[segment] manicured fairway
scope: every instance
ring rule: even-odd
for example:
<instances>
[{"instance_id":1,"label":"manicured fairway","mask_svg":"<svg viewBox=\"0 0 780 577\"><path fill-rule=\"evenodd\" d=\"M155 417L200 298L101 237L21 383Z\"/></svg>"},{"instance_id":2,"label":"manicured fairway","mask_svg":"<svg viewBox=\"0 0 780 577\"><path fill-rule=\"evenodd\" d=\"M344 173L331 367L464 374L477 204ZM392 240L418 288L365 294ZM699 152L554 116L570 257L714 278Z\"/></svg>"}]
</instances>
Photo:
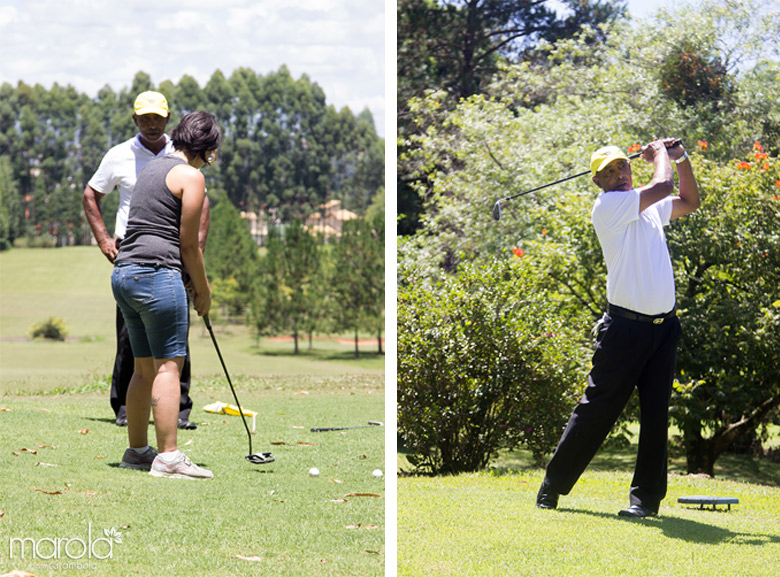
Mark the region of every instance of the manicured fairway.
<instances>
[{"instance_id":1,"label":"manicured fairway","mask_svg":"<svg viewBox=\"0 0 780 577\"><path fill-rule=\"evenodd\" d=\"M439 478L400 478L398 486L398 576L439 575L443 576L582 577L622 577L626 576L771 577L777 574L777 561L780 557L780 487L677 476L670 477L669 495L662 506L659 517L642 520L625 520L615 514L628 504L626 494L631 478L630 472L594 471L586 473L570 496L561 497L558 511L536 509L535 496L542 478L542 471L495 476L488 473ZM678 496L702 494L736 496L740 502L729 512L700 510L677 504Z\"/></svg>"},{"instance_id":2,"label":"manicured fairway","mask_svg":"<svg viewBox=\"0 0 780 577\"><path fill-rule=\"evenodd\" d=\"M107 413L108 401L105 394L0 396L0 574L19 568L39 577L70 575L109 576L187 575L376 576L384 575L385 479L372 476L374 469L384 470L384 428L375 428L326 433L310 433L310 427L360 424L367 419L383 420L383 378L357 376L332 379L280 378L237 383L238 393L245 408L259 411L254 450L272 450L277 462L262 466L246 463L247 437L239 418L203 413L202 404L229 399L225 386L213 385L198 390L199 405L191 417L200 424L198 430L180 432L180 446L196 462L214 471L213 481L162 479L118 467L126 442L126 430L116 427ZM90 531L96 549L93 558L78 541L87 542ZM57 539L74 540L70 547L58 552L53 546ZM119 532L121 541L96 541ZM310 467L320 468L320 477L308 476ZM67 568L68 563L88 564L87 568Z\"/></svg>"}]
</instances>

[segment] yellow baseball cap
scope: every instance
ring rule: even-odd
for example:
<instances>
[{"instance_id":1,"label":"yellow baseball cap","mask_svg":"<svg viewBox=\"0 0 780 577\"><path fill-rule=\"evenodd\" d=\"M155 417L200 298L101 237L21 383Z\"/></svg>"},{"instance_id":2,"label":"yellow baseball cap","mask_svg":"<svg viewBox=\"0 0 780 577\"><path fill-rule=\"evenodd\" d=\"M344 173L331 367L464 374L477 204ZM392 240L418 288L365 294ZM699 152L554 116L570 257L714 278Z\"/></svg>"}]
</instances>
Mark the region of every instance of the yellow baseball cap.
<instances>
[{"instance_id":1,"label":"yellow baseball cap","mask_svg":"<svg viewBox=\"0 0 780 577\"><path fill-rule=\"evenodd\" d=\"M134 111L136 115L155 114L165 117L169 116L169 110L167 101L164 95L158 92L152 91L147 91L138 95L135 101L134 107Z\"/></svg>"},{"instance_id":2,"label":"yellow baseball cap","mask_svg":"<svg viewBox=\"0 0 780 577\"><path fill-rule=\"evenodd\" d=\"M607 146L599 149L594 152L591 157L590 167L592 176L594 176L614 160L621 159L629 161L629 158L623 153L621 149L615 146Z\"/></svg>"}]
</instances>

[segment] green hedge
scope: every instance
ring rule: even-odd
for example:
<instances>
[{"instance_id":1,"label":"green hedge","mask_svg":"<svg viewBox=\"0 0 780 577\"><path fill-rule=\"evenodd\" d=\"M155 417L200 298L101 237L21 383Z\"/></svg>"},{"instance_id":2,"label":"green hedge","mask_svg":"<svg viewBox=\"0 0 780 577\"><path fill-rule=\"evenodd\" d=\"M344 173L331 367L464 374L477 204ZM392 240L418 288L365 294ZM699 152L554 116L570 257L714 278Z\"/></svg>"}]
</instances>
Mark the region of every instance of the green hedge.
<instances>
[{"instance_id":1,"label":"green hedge","mask_svg":"<svg viewBox=\"0 0 780 577\"><path fill-rule=\"evenodd\" d=\"M560 316L558 303L520 259L493 261L485 265L469 264L458 273L433 286L402 278L398 285L398 429L412 462L420 472L443 473L471 472L484 468L498 451L525 445L539 461L553 450L584 381L586 353L580 331L582 319L567 319Z\"/></svg>"}]
</instances>

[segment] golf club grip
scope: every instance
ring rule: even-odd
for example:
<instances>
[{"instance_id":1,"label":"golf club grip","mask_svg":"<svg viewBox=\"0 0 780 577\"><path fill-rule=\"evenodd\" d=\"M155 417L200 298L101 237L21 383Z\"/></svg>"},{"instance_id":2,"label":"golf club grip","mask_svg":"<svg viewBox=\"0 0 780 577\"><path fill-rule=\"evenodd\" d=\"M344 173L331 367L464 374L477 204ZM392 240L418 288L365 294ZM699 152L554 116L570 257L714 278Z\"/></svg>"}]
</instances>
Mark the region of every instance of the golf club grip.
<instances>
[{"instance_id":1,"label":"golf club grip","mask_svg":"<svg viewBox=\"0 0 780 577\"><path fill-rule=\"evenodd\" d=\"M665 147L668 149L673 148L682 144L682 140L680 139L676 139L668 146ZM631 159L637 158L641 156L642 152L640 151L629 156L628 158Z\"/></svg>"}]
</instances>

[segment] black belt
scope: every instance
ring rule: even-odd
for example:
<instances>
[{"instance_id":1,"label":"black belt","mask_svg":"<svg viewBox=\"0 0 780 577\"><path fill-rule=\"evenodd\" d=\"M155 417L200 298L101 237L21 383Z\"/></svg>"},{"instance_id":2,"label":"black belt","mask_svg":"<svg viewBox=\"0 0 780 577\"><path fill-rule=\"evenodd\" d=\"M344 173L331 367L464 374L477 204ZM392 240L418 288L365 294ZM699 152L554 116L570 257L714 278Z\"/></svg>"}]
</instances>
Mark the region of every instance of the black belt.
<instances>
[{"instance_id":1,"label":"black belt","mask_svg":"<svg viewBox=\"0 0 780 577\"><path fill-rule=\"evenodd\" d=\"M651 316L638 313L629 310L612 304L608 304L607 312L611 315L642 322L646 322L656 324L662 324L665 320L676 316L676 307L669 312L664 314Z\"/></svg>"}]
</instances>

